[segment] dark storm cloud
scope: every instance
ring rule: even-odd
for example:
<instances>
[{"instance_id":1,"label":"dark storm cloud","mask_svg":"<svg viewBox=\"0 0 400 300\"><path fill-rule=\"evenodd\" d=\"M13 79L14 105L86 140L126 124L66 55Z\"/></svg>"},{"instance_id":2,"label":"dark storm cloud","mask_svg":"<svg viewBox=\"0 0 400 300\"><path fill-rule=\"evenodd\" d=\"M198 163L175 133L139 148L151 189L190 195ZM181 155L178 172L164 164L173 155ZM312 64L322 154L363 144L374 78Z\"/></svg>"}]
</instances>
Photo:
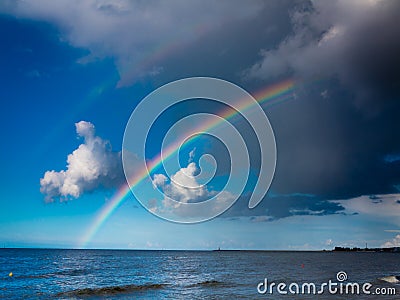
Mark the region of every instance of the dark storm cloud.
<instances>
[{"instance_id":1,"label":"dark storm cloud","mask_svg":"<svg viewBox=\"0 0 400 300\"><path fill-rule=\"evenodd\" d=\"M387 110L372 118L366 117L364 113L355 110L350 101L351 97L342 92L335 92L334 85L330 84L332 91L332 98L327 100L319 97L317 92L308 92L307 96L302 96L298 99L294 100L288 105L273 108L269 113L276 135L278 151L277 169L272 188L282 193L300 192L317 194L327 198L349 198L354 196L370 194L381 194L394 192L394 187L400 180L400 166L398 162L387 163L384 158L389 153L395 153L400 150L400 142L393 134L400 131L400 125L398 121L399 107Z\"/></svg>"},{"instance_id":2,"label":"dark storm cloud","mask_svg":"<svg viewBox=\"0 0 400 300\"><path fill-rule=\"evenodd\" d=\"M317 1L295 6L291 14L293 33L283 39L278 47L267 47L262 50L262 60L255 64L245 73L251 78L272 78L281 76L285 74L291 74L301 79L308 79L316 76L328 78L337 78L341 84L353 94L356 101L356 106L364 109L370 113L376 113L381 107L388 104L382 102L395 101L400 85L400 75L398 71L400 64L400 29L398 22L400 15L400 2L395 0L389 1Z\"/></svg>"},{"instance_id":3,"label":"dark storm cloud","mask_svg":"<svg viewBox=\"0 0 400 300\"><path fill-rule=\"evenodd\" d=\"M255 221L271 221L297 215L311 215L320 216L332 214L344 214L344 207L338 203L323 200L311 195L293 194L289 194L287 195L281 195L267 196L255 209L248 209L248 197L244 196L239 199L238 202L222 215L222 216L227 218L245 216L250 218Z\"/></svg>"},{"instance_id":4,"label":"dark storm cloud","mask_svg":"<svg viewBox=\"0 0 400 300\"><path fill-rule=\"evenodd\" d=\"M400 28L397 24L400 17L400 1L321 1L296 5L291 12L292 18L292 32L276 47L269 45L263 48L261 60L245 72L246 78L254 80L277 80L291 75L301 82L308 82L308 86L300 87L296 92L298 97L288 102L266 110L274 127L278 149L278 160L276 176L272 188L283 193L299 192L316 194L324 198L348 198L360 195L395 192L395 186L400 180L400 164L386 162L385 157L399 153L400 145L397 135L400 129L398 118L400 110L400 103L398 93L400 85L400 58Z\"/></svg>"}]
</instances>

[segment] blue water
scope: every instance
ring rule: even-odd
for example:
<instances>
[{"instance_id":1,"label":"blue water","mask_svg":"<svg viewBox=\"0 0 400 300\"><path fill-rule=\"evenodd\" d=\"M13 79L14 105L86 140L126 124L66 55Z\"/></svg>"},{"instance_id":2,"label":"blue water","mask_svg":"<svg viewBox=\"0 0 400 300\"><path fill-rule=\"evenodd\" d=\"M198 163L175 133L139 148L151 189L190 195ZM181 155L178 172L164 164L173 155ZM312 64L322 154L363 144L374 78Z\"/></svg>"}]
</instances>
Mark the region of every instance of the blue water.
<instances>
[{"instance_id":1,"label":"blue water","mask_svg":"<svg viewBox=\"0 0 400 300\"><path fill-rule=\"evenodd\" d=\"M381 253L289 252L208 251L135 251L113 250L58 250L36 249L0 249L0 298L10 299L164 299L314 299L318 296L295 295L280 295L275 291L271 294L257 294L257 284L267 278L271 282L311 282L320 283L335 280L337 272L346 271L349 282L370 282L374 287L395 287L397 296L371 296L370 299L400 299L400 285L387 283L377 278L392 275L400 275L400 253ZM364 295L332 295L324 293L318 299L360 299L369 298ZM13 277L8 275L13 271Z\"/></svg>"}]
</instances>

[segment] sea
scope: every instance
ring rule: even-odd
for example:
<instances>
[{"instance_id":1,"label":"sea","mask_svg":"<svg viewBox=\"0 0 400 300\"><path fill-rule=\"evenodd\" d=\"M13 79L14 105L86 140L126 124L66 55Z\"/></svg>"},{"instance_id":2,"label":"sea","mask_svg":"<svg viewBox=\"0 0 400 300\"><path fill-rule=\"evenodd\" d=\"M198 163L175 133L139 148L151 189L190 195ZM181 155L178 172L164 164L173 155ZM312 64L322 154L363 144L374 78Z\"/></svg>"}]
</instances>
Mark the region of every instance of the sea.
<instances>
[{"instance_id":1,"label":"sea","mask_svg":"<svg viewBox=\"0 0 400 300\"><path fill-rule=\"evenodd\" d=\"M0 299L7 299L400 299L400 284L396 282L396 276L400 276L400 253L348 252L234 251L188 251L92 250L34 249L0 249ZM361 289L358 294L350 288L346 291L346 283L357 283ZM316 294L310 294L306 284L302 290L303 283L316 285ZM329 292L329 280L333 284ZM391 279L385 281L379 278ZM276 289L280 283L280 290ZM363 287L367 293L363 293Z\"/></svg>"}]
</instances>

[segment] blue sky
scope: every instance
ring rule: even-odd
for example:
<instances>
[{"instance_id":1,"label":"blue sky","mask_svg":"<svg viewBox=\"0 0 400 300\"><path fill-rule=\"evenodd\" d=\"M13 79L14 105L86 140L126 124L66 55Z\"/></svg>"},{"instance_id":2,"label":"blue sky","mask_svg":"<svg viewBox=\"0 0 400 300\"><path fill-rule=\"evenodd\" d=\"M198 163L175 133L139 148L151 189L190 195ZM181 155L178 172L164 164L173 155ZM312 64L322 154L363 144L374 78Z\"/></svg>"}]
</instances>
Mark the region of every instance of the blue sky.
<instances>
[{"instance_id":1,"label":"blue sky","mask_svg":"<svg viewBox=\"0 0 400 300\"><path fill-rule=\"evenodd\" d=\"M255 1L246 5L240 1L222 1L206 11L200 2L184 3L177 2L146 4L133 1L92 1L83 2L60 1L49 4L44 1L6 1L0 5L0 80L2 146L0 150L0 244L10 247L76 247L101 210L124 183L118 159L125 127L132 112L144 97L162 85L177 79L194 76L209 76L231 81L252 93L288 79L297 82L289 100L272 106L262 105L274 130L277 146L277 170L269 192L257 209L247 209L247 202L257 176L253 174L243 194L231 209L215 219L198 224L174 224L150 214L131 194L108 218L85 247L94 248L175 249L329 249L335 246L391 246L400 245L399 162L400 150L398 113L400 109L398 91L400 79L398 74L400 45L396 14L398 1L376 2L355 1L350 4L337 1L327 3L271 1ZM85 162L75 150L83 145L100 152L107 158L95 160L106 174L87 182L79 177L78 194L49 185L41 190L41 179L49 171L67 170L67 156L73 154L80 177ZM220 106L204 101L191 101L175 107L157 121L146 151L149 159L158 154L161 140L170 126L184 116L199 112L220 112ZM218 176L207 190L220 190L227 176L226 153L221 144L205 136L183 151L180 160L184 168L188 164L189 152L195 147L194 163L205 152L212 153L220 164ZM248 147L253 170L257 175L260 157L254 134L239 116L234 123L244 136ZM91 148L88 136L80 132L76 124L81 124L105 148Z\"/></svg>"}]
</instances>

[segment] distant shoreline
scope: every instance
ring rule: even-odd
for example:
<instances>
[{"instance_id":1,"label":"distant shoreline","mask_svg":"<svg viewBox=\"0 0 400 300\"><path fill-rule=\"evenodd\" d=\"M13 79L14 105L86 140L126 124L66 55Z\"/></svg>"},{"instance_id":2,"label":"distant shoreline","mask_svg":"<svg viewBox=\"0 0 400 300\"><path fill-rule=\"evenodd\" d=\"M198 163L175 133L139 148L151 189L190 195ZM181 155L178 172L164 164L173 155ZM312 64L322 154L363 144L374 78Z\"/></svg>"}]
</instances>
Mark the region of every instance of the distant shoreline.
<instances>
[{"instance_id":1,"label":"distant shoreline","mask_svg":"<svg viewBox=\"0 0 400 300\"><path fill-rule=\"evenodd\" d=\"M396 253L400 253L400 247L396 247L380 248L360 248L356 247L352 248L346 247L336 247L331 251L336 252L379 252Z\"/></svg>"}]
</instances>

